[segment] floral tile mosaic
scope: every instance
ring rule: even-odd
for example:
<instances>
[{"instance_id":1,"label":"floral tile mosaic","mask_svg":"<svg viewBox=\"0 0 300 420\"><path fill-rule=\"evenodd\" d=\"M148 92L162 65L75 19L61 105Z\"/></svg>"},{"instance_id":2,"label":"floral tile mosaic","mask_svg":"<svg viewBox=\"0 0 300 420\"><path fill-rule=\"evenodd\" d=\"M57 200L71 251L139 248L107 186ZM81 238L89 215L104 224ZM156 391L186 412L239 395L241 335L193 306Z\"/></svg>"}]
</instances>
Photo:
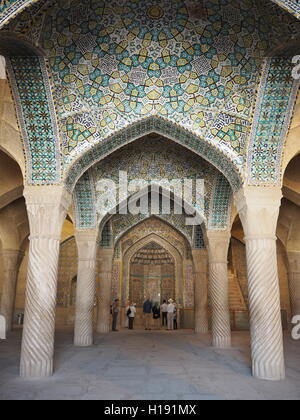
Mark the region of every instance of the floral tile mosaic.
<instances>
[{"instance_id":1,"label":"floral tile mosaic","mask_svg":"<svg viewBox=\"0 0 300 420\"><path fill-rule=\"evenodd\" d=\"M27 159L27 182L38 184L57 183L60 179L60 162L55 166L54 159L62 160L65 182L71 191L81 175L99 159L139 136L145 135L148 128L170 137L198 153L223 173L234 190L240 187L246 175L250 173L250 184L278 184L281 156L294 96L291 81L283 77L289 70L289 64L273 60L265 91L263 87L265 72L265 56L280 43L299 38L300 31L297 19L298 1L212 0L121 0L108 2L101 0L43 0L37 1L5 0L0 2L0 28L16 33L44 51L49 67L45 72L34 58L26 60L26 70L22 69L22 58L13 57L11 78L14 90ZM38 79L42 98L35 97L36 102L47 97L48 105L41 110L49 113L39 120L38 110L33 107L35 124L31 124L33 113L28 111L28 102L32 103L33 86L36 82L37 71L44 80ZM263 110L269 108L279 117L279 113L288 117L269 131ZM277 93L276 98L269 94L273 85ZM42 132L45 121L51 127ZM276 82L272 74L281 79ZM39 140L34 136L39 130Z\"/></svg>"}]
</instances>

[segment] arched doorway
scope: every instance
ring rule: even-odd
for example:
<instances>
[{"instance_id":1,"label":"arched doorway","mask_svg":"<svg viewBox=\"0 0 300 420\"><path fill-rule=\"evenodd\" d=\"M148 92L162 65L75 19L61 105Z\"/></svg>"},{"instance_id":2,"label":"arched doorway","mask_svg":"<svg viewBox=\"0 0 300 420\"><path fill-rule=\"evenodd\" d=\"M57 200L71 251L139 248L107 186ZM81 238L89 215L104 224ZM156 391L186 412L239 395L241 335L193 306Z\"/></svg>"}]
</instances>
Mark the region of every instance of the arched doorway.
<instances>
[{"instance_id":1,"label":"arched doorway","mask_svg":"<svg viewBox=\"0 0 300 420\"><path fill-rule=\"evenodd\" d=\"M122 309L121 314L121 328L126 324L126 308L129 300L137 304L137 310L136 327L142 327L142 307L145 299L149 297L154 302L162 302L171 298L176 301L180 310L180 323L182 328L194 329L194 279L193 258L189 241L176 229L160 218L152 216L126 230L115 245L115 249L113 261L112 290L112 298L119 297L121 302Z\"/></svg>"},{"instance_id":2,"label":"arched doorway","mask_svg":"<svg viewBox=\"0 0 300 420\"><path fill-rule=\"evenodd\" d=\"M162 304L164 300L175 299L176 279L175 260L165 248L153 241L146 245L141 249L131 258L130 265L129 290L129 301L136 304L137 310L136 326L142 326L142 314L143 302L148 298L154 303Z\"/></svg>"}]
</instances>

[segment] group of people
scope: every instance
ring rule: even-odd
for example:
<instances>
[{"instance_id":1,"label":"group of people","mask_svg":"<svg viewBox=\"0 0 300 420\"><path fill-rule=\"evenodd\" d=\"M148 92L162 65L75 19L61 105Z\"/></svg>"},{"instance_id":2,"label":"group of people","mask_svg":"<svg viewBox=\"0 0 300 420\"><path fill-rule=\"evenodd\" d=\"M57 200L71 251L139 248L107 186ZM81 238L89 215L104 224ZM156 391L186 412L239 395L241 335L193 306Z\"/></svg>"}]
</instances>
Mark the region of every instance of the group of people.
<instances>
[{"instance_id":1,"label":"group of people","mask_svg":"<svg viewBox=\"0 0 300 420\"><path fill-rule=\"evenodd\" d=\"M158 329L162 326L167 328L167 330L177 330L178 326L177 321L178 311L177 304L170 298L168 302L164 300L162 306L157 302L153 303L148 297L143 306L144 324L145 330ZM131 330L133 329L135 317L137 312L135 303L129 302L126 308L126 324L125 326ZM112 331L117 331L118 318L120 311L120 300L116 298L111 306L112 324Z\"/></svg>"},{"instance_id":2,"label":"group of people","mask_svg":"<svg viewBox=\"0 0 300 420\"><path fill-rule=\"evenodd\" d=\"M173 330L178 328L177 319L178 313L177 304L170 298L168 302L164 300L162 306L157 302L153 303L148 297L143 306L144 324L145 330L158 329L162 326L167 328L167 330ZM126 324L125 326L132 330L134 326L134 321L137 313L136 304L132 302L129 302L126 308ZM120 310L120 306L119 299L115 299L111 307L112 321L112 331L118 331L117 326L118 318Z\"/></svg>"},{"instance_id":3,"label":"group of people","mask_svg":"<svg viewBox=\"0 0 300 420\"><path fill-rule=\"evenodd\" d=\"M161 307L157 301L153 306L153 304L149 297L144 303L143 308L144 317L145 323L145 330L150 330L151 328L152 316L154 321L154 328L159 329L161 324L167 327L167 330L173 330L178 328L177 319L177 315L178 311L176 302L169 298L168 304L165 299Z\"/></svg>"}]
</instances>

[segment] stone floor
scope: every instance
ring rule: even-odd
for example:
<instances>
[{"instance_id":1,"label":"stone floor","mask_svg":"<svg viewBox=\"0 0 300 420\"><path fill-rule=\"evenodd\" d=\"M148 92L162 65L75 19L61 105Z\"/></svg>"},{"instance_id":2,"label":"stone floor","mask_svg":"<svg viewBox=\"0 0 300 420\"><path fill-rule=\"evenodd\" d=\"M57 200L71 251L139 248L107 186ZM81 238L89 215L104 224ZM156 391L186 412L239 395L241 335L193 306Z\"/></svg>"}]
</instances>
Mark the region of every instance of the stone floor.
<instances>
[{"instance_id":1,"label":"stone floor","mask_svg":"<svg viewBox=\"0 0 300 420\"><path fill-rule=\"evenodd\" d=\"M52 378L41 380L25 380L18 377L18 371L21 335L18 331L11 334L6 342L0 340L0 400L24 399L29 400L62 399L71 400L94 399L99 400L150 399L157 400L256 399L300 399L300 341L294 341L287 336L285 341L287 373L287 380L280 382L258 381L251 376L250 364L249 335L245 333L233 333L233 348L229 350L217 350L210 347L209 336L198 336L189 331L167 332L124 331L96 337L94 346L89 348L74 348L72 344L72 332L57 332L55 358L55 373Z\"/></svg>"}]
</instances>

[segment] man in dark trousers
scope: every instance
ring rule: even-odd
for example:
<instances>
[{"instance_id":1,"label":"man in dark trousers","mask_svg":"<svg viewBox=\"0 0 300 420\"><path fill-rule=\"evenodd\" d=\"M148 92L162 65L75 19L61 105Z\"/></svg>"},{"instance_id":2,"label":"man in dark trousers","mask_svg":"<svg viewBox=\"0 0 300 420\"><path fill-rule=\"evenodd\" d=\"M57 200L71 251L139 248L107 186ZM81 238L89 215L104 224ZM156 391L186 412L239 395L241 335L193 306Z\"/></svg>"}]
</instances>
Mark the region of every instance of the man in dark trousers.
<instances>
[{"instance_id":1,"label":"man in dark trousers","mask_svg":"<svg viewBox=\"0 0 300 420\"><path fill-rule=\"evenodd\" d=\"M144 302L143 309L145 326L145 330L150 330L151 323L152 317L152 310L153 306L151 300L150 302L150 298L146 298L148 299Z\"/></svg>"},{"instance_id":2,"label":"man in dark trousers","mask_svg":"<svg viewBox=\"0 0 300 420\"><path fill-rule=\"evenodd\" d=\"M162 325L166 327L167 327L167 322L168 324L167 318L168 306L166 300L163 300L163 303L161 307L162 317Z\"/></svg>"},{"instance_id":3,"label":"man in dark trousers","mask_svg":"<svg viewBox=\"0 0 300 420\"><path fill-rule=\"evenodd\" d=\"M120 307L119 306L119 299L115 299L115 300L112 306L112 331L118 331L117 328L117 324Z\"/></svg>"}]
</instances>

